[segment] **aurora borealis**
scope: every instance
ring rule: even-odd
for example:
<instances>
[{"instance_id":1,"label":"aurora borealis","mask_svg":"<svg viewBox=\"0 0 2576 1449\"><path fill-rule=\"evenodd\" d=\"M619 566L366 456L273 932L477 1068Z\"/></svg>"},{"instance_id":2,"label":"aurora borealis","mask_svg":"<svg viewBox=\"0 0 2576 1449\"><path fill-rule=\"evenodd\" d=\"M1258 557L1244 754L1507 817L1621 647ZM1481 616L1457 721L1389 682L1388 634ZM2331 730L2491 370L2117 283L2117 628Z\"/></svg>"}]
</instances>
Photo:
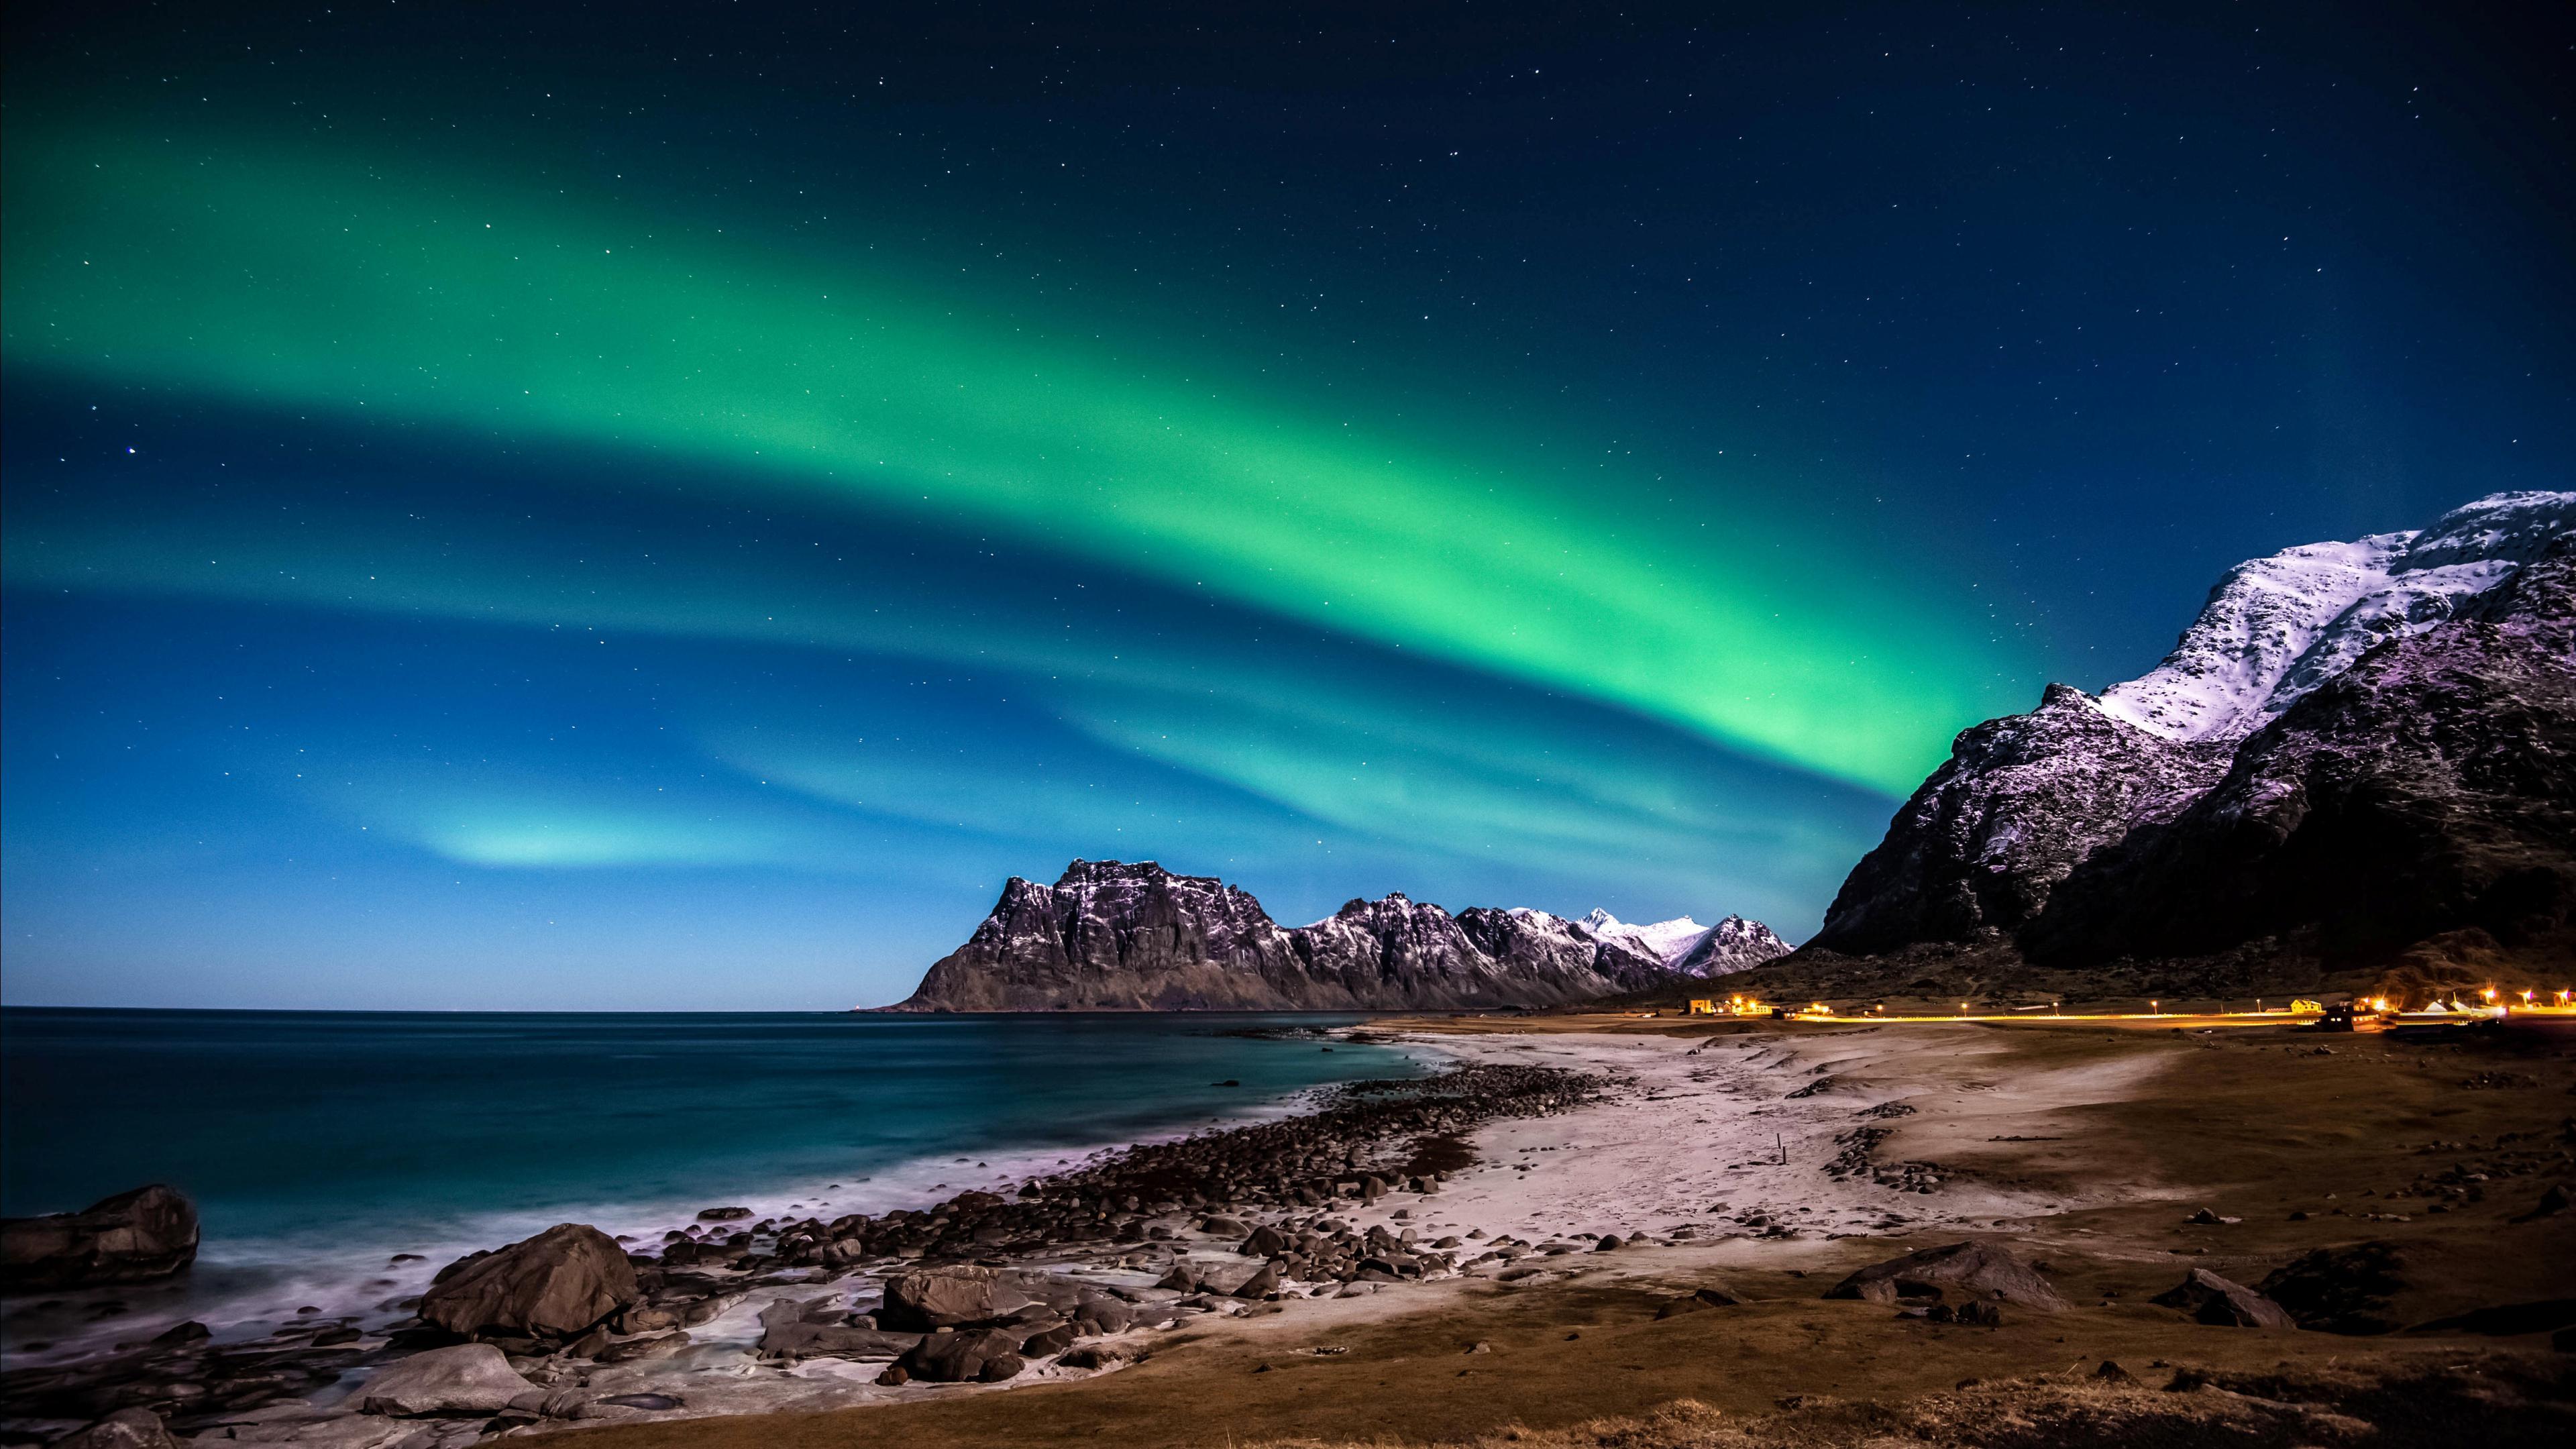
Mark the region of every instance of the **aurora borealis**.
<instances>
[{"instance_id":1,"label":"aurora borealis","mask_svg":"<svg viewBox=\"0 0 2576 1449\"><path fill-rule=\"evenodd\" d=\"M1241 882L1293 922L1365 893L1655 918L1743 911L1798 937L1952 733L2065 679L2091 689L2151 665L2220 567L2284 544L2401 525L2478 491L2564 484L2570 458L2567 159L2548 91L2493 34L2394 74L2313 9L2147 21L1889 7L1789 23L1631 16L1610 27L1514 6L1094 19L973 9L896 19L537 5L501 24L442 7L124 15L35 5L11 12L5 150L5 817L10 1000L213 1005L688 1005L828 1006L890 997L973 924L1006 874L1051 876L1069 856L1147 858Z\"/></svg>"}]
</instances>

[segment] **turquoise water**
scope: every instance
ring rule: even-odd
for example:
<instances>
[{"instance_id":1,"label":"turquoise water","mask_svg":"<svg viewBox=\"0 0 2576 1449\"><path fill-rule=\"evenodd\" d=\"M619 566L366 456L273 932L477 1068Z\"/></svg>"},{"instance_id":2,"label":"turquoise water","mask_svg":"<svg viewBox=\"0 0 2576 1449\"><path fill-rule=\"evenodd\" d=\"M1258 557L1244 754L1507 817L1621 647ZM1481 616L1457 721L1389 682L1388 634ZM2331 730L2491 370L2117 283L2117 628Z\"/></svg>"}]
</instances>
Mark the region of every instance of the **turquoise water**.
<instances>
[{"instance_id":1,"label":"turquoise water","mask_svg":"<svg viewBox=\"0 0 2576 1449\"><path fill-rule=\"evenodd\" d=\"M206 1234L199 1267L181 1286L123 1294L151 1322L191 1315L244 1332L307 1303L332 1312L379 1311L452 1256L567 1219L613 1231L656 1232L714 1203L875 1212L1015 1179L1102 1147L1285 1108L1301 1091L1333 1081L1418 1072L1414 1059L1392 1048L1227 1034L1253 1028L1348 1025L1358 1017L1149 1015L898 1017L844 1014L488 1014L177 1012L8 1009L0 1020L0 1211L15 1215L70 1209L143 1182L168 1181L198 1201ZM65 1333L17 1314L8 1336ZM393 1253L422 1253L427 1264L388 1268Z\"/></svg>"}]
</instances>

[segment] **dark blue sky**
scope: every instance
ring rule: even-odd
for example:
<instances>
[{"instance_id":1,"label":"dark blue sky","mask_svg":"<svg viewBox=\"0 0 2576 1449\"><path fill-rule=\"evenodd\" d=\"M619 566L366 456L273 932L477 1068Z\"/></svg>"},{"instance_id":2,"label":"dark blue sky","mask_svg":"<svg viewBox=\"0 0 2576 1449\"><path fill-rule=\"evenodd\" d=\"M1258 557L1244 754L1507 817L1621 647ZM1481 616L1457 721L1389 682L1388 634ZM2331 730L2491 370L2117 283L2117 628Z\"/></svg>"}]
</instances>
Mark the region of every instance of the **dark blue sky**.
<instances>
[{"instance_id":1,"label":"dark blue sky","mask_svg":"<svg viewBox=\"0 0 2576 1449\"><path fill-rule=\"evenodd\" d=\"M2065 680L2093 689L2151 666L2226 564L2295 543L2417 525L2468 497L2576 476L2576 200L2567 130L2576 28L2563 6L1862 7L1804 16L1498 5L918 10L879 20L765 6L30 6L6 18L5 616L0 618L0 834L9 1002L294 1006L835 1006L894 998L974 925L1004 877L1112 855L1237 879L1292 923L1366 893L1655 917L1744 911L1799 938L1951 732Z\"/></svg>"}]
</instances>

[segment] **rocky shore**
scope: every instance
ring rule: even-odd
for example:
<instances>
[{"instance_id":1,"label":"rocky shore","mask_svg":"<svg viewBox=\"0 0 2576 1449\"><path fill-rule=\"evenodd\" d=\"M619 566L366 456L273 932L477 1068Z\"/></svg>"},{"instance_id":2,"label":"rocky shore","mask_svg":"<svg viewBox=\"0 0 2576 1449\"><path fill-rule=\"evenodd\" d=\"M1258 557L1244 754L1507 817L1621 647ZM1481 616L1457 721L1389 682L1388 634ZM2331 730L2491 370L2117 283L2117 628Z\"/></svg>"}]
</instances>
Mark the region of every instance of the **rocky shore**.
<instances>
[{"instance_id":1,"label":"rocky shore","mask_svg":"<svg viewBox=\"0 0 2576 1449\"><path fill-rule=\"evenodd\" d=\"M1131 1147L999 1193L971 1190L917 1211L753 1220L750 1209L715 1207L643 1244L574 1223L446 1265L400 1323L382 1326L316 1315L256 1342L223 1344L194 1322L98 1356L0 1373L0 1443L68 1442L81 1449L194 1441L438 1449L575 1422L828 1407L939 1392L943 1385L1082 1377L1145 1358L1160 1334L1207 1316L1278 1312L1302 1298L1353 1296L1508 1263L1542 1245L1478 1230L1428 1239L1407 1221L1440 1194L1445 1177L1470 1163L1469 1134L1499 1120L1545 1118L1600 1101L1617 1079L1598 1070L1485 1062L1462 1064L1423 1078L1345 1083L1300 1114Z\"/></svg>"}]
</instances>

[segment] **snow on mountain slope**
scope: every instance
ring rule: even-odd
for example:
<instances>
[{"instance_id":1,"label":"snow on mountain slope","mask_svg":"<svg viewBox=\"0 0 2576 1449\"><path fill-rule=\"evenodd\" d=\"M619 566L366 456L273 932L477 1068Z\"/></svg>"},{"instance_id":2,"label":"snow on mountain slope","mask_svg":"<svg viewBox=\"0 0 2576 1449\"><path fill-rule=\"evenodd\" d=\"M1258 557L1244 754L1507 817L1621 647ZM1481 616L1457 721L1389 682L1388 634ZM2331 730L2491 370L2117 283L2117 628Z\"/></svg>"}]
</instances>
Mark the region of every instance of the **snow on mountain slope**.
<instances>
[{"instance_id":1,"label":"snow on mountain slope","mask_svg":"<svg viewBox=\"0 0 2576 1449\"><path fill-rule=\"evenodd\" d=\"M2104 690L2098 702L2106 714L2167 739L2233 741L2250 735L2383 641L2413 636L2451 616L2463 601L2494 586L2576 525L2576 492L2505 492L2478 499L2445 515L2426 529L2297 547L2229 569L2171 654L2151 673Z\"/></svg>"},{"instance_id":2,"label":"snow on mountain slope","mask_svg":"<svg viewBox=\"0 0 2576 1449\"><path fill-rule=\"evenodd\" d=\"M2456 508L2423 530L2294 548L2229 569L2174 650L2155 671L2092 696L2064 684L2049 684L2037 709L1962 730L1947 761L1898 810L1884 839L1851 871L1809 947L1857 955L2030 929L2073 873L2121 881L2114 857L2149 854L2250 760L2281 748L2282 721L2335 704L2377 660L2427 650L2519 583L2576 532L2576 492L2504 492ZM2049 930L2050 950L2094 949L2118 932L2061 925L2078 913L2069 905ZM2475 775L2528 752L2527 744L2503 744L2440 766ZM2287 820L2250 833L2278 842L2321 784L2289 788ZM2456 740L2512 733L2492 720L2452 720ZM2507 722L2548 713L2525 701L2494 706ZM2458 706L2427 695L2416 703L2428 716L2456 716ZM2179 895L2162 897L2159 909L2192 912ZM2099 900L2086 907L2085 921L2110 920ZM2444 840L2466 840L2469 826L2459 823ZM2119 917L2133 935L2147 931L2136 919Z\"/></svg>"},{"instance_id":3,"label":"snow on mountain slope","mask_svg":"<svg viewBox=\"0 0 2576 1449\"><path fill-rule=\"evenodd\" d=\"M1763 923L1731 914L1713 926L1703 927L1688 916L1649 925L1623 924L1605 910L1595 909L1579 923L1600 940L1625 942L1659 960L1677 974L1706 977L1746 970L1794 950Z\"/></svg>"},{"instance_id":4,"label":"snow on mountain slope","mask_svg":"<svg viewBox=\"0 0 2576 1449\"><path fill-rule=\"evenodd\" d=\"M1597 908L1581 919L1581 923L1599 938L1625 941L1645 954L1669 964L1679 960L1709 929L1687 916L1650 924L1633 924L1621 922L1605 910Z\"/></svg>"}]
</instances>

